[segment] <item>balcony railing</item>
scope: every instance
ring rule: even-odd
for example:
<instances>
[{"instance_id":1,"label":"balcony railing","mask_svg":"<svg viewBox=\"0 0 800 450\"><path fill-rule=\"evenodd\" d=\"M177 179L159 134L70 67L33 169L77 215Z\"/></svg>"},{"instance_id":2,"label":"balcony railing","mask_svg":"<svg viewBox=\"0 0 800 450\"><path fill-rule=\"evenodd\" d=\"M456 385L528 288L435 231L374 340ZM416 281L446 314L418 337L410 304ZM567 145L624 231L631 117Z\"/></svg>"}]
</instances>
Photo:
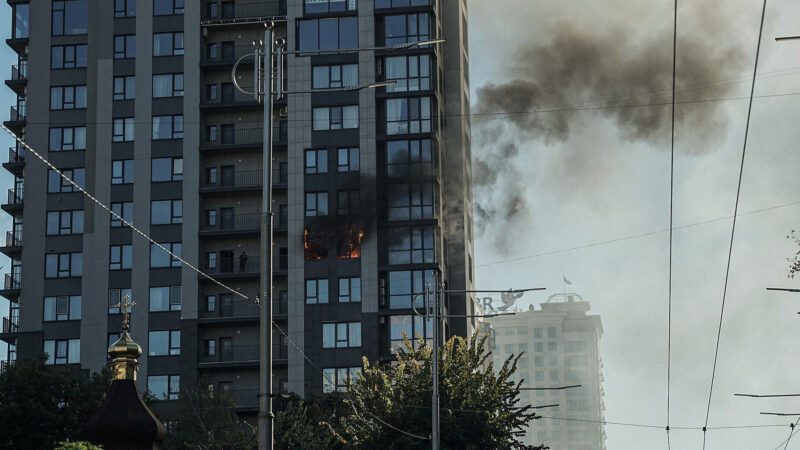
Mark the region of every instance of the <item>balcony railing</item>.
<instances>
[{"instance_id":1,"label":"balcony railing","mask_svg":"<svg viewBox=\"0 0 800 450\"><path fill-rule=\"evenodd\" d=\"M242 105L259 104L252 95L245 94L235 89L233 92L223 92L214 99L204 99L201 104L203 106L231 106Z\"/></svg>"},{"instance_id":2,"label":"balcony railing","mask_svg":"<svg viewBox=\"0 0 800 450\"><path fill-rule=\"evenodd\" d=\"M230 302L225 302L221 301L217 306L216 311L206 312L201 312L201 317L206 318L244 317L250 317L259 316L260 307L252 301L232 299Z\"/></svg>"},{"instance_id":3,"label":"balcony railing","mask_svg":"<svg viewBox=\"0 0 800 450\"><path fill-rule=\"evenodd\" d=\"M26 119L26 109L23 105L22 107L10 106L10 121L14 122L17 121L21 121Z\"/></svg>"},{"instance_id":4,"label":"balcony railing","mask_svg":"<svg viewBox=\"0 0 800 450\"><path fill-rule=\"evenodd\" d=\"M14 333L18 331L19 326L19 319L18 315L13 317L3 317L2 324L2 333Z\"/></svg>"},{"instance_id":5,"label":"balcony railing","mask_svg":"<svg viewBox=\"0 0 800 450\"><path fill-rule=\"evenodd\" d=\"M239 21L243 20L269 17L286 16L286 0L269 0L256 3L213 3L207 4L203 15L202 20L207 21Z\"/></svg>"},{"instance_id":6,"label":"balcony railing","mask_svg":"<svg viewBox=\"0 0 800 450\"><path fill-rule=\"evenodd\" d=\"M254 407L258 406L258 389L242 389L240 390L233 390L227 391L227 394L231 396L231 398L237 407Z\"/></svg>"},{"instance_id":7,"label":"balcony railing","mask_svg":"<svg viewBox=\"0 0 800 450\"><path fill-rule=\"evenodd\" d=\"M223 147L237 145L261 145L263 142L263 128L238 128L230 130L221 129L210 135L207 130L202 137L202 141L206 147ZM288 141L288 121L280 121L273 129L273 144L285 145Z\"/></svg>"},{"instance_id":8,"label":"balcony railing","mask_svg":"<svg viewBox=\"0 0 800 450\"><path fill-rule=\"evenodd\" d=\"M200 228L201 231L238 231L258 229L260 226L260 213L247 213L248 214L219 215L216 219L216 223L212 224L203 224Z\"/></svg>"},{"instance_id":9,"label":"balcony railing","mask_svg":"<svg viewBox=\"0 0 800 450\"><path fill-rule=\"evenodd\" d=\"M17 247L22 245L22 231L8 231L6 234L6 238L5 247Z\"/></svg>"},{"instance_id":10,"label":"balcony railing","mask_svg":"<svg viewBox=\"0 0 800 450\"><path fill-rule=\"evenodd\" d=\"M279 231L286 231L288 228L288 214L281 214L278 212L273 211L273 229Z\"/></svg>"},{"instance_id":11,"label":"balcony railing","mask_svg":"<svg viewBox=\"0 0 800 450\"><path fill-rule=\"evenodd\" d=\"M23 147L18 148L14 147L9 147L9 154L8 163L20 163L25 161L25 153Z\"/></svg>"},{"instance_id":12,"label":"balcony railing","mask_svg":"<svg viewBox=\"0 0 800 450\"><path fill-rule=\"evenodd\" d=\"M260 270L260 261L258 257L247 257L243 264L239 257L235 257L233 258L222 258L216 262L215 267L205 267L204 271L210 275L233 274L244 274L249 275L258 274Z\"/></svg>"},{"instance_id":13,"label":"balcony railing","mask_svg":"<svg viewBox=\"0 0 800 450\"><path fill-rule=\"evenodd\" d=\"M23 205L23 198L24 200L23 190L14 191L13 189L8 189L8 205Z\"/></svg>"},{"instance_id":14,"label":"balcony railing","mask_svg":"<svg viewBox=\"0 0 800 450\"><path fill-rule=\"evenodd\" d=\"M201 64L232 64L241 57L253 52L254 48L252 45L234 46L218 46L207 47L201 56Z\"/></svg>"},{"instance_id":15,"label":"balcony railing","mask_svg":"<svg viewBox=\"0 0 800 450\"><path fill-rule=\"evenodd\" d=\"M15 290L21 288L21 276L19 275L5 274L4 287L5 290Z\"/></svg>"},{"instance_id":16,"label":"balcony railing","mask_svg":"<svg viewBox=\"0 0 800 450\"><path fill-rule=\"evenodd\" d=\"M204 356L200 356L200 363L234 362L241 361L256 361L259 357L259 345L233 345L229 348L217 348L216 355Z\"/></svg>"},{"instance_id":17,"label":"balcony railing","mask_svg":"<svg viewBox=\"0 0 800 450\"><path fill-rule=\"evenodd\" d=\"M207 188L245 187L261 186L263 170L236 170L229 175L224 173L219 176L215 182L204 182L202 187Z\"/></svg>"},{"instance_id":18,"label":"balcony railing","mask_svg":"<svg viewBox=\"0 0 800 450\"><path fill-rule=\"evenodd\" d=\"M12 65L11 80L15 81L27 80L28 76L27 69L27 64L23 64L19 65Z\"/></svg>"},{"instance_id":19,"label":"balcony railing","mask_svg":"<svg viewBox=\"0 0 800 450\"><path fill-rule=\"evenodd\" d=\"M14 360L10 360L8 361L0 361L0 373L1 373L7 369L16 362Z\"/></svg>"}]
</instances>

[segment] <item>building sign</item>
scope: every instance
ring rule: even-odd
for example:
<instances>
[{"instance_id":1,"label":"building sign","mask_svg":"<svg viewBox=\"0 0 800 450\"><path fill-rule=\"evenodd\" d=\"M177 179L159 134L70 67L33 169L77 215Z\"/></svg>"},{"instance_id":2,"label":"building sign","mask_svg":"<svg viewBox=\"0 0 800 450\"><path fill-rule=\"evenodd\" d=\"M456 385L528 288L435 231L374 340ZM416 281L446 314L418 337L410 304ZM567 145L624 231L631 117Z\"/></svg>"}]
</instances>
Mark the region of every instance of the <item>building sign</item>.
<instances>
[{"instance_id":1,"label":"building sign","mask_svg":"<svg viewBox=\"0 0 800 450\"><path fill-rule=\"evenodd\" d=\"M518 292L511 290L500 293L500 301L492 297L482 297L479 302L483 310L488 313L495 312L503 312L515 305L517 299L521 298L524 294L524 292Z\"/></svg>"}]
</instances>

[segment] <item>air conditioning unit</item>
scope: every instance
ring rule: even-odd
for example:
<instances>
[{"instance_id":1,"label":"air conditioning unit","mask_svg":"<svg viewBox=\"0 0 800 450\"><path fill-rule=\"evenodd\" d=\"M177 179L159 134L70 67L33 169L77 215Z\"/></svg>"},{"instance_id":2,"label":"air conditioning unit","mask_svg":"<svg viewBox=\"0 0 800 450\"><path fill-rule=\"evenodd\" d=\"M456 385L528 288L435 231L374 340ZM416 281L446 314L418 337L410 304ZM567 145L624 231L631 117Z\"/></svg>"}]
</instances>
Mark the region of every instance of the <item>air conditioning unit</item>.
<instances>
[{"instance_id":1,"label":"air conditioning unit","mask_svg":"<svg viewBox=\"0 0 800 450\"><path fill-rule=\"evenodd\" d=\"M284 107L280 109L279 114L280 117L287 117L288 115L288 109L285 107Z\"/></svg>"}]
</instances>

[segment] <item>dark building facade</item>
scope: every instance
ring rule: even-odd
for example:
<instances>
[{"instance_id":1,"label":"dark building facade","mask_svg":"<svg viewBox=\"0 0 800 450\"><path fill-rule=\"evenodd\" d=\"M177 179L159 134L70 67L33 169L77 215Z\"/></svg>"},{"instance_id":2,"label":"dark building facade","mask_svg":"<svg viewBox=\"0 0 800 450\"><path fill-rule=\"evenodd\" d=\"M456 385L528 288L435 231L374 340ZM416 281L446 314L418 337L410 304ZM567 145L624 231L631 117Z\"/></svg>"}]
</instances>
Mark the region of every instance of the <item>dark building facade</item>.
<instances>
[{"instance_id":1,"label":"dark building facade","mask_svg":"<svg viewBox=\"0 0 800 450\"><path fill-rule=\"evenodd\" d=\"M234 88L230 73L236 59L253 51L252 41L263 38L264 21L272 21L290 53L283 60L286 90L296 92L275 100L273 122L274 318L295 344L273 328L274 389L306 395L345 387L351 369L361 365L361 356L387 360L403 333L430 333L428 324L413 316L411 301L436 274L451 289L470 289L473 284L472 212L466 0L289 0L275 1L91 0L7 0L13 11L12 37L6 42L20 57L6 83L19 97L6 125L71 178L155 240L231 288L253 299L257 295L259 275L259 214L262 182L263 106ZM117 303L128 293L138 305L133 311L131 335L144 347L139 382L163 399L176 398L181 384L193 382L231 392L242 410L256 410L258 379L258 307L199 275L125 227L17 146L11 149L4 167L16 177L3 209L15 219L1 251L13 260L0 294L11 300L0 337L9 344L8 364L21 357L47 353L51 364L77 364L96 371L106 364L106 349L122 323ZM450 296L444 305L455 315L475 312L473 297ZM446 320L445 333L465 335L473 330L472 320ZM252 86L252 67L247 61L240 66L240 83ZM341 91L377 81L396 81L390 87ZM438 37L444 44L384 48ZM312 365L296 350L303 349Z\"/></svg>"}]
</instances>

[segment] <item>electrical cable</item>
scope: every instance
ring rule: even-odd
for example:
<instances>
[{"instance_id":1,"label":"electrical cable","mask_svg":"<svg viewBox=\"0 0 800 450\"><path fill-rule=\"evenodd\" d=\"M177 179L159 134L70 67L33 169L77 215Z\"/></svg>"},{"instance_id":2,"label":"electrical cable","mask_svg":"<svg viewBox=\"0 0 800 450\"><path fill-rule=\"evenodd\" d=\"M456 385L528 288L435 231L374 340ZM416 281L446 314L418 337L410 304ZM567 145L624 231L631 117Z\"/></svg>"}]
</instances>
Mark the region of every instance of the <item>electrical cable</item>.
<instances>
[{"instance_id":1,"label":"electrical cable","mask_svg":"<svg viewBox=\"0 0 800 450\"><path fill-rule=\"evenodd\" d=\"M670 162L670 197L669 220L669 254L668 261L669 267L668 274L668 311L667 380L666 411L666 435L668 450L671 449L670 434L670 400L671 378L671 333L672 311L673 240L674 198L674 166L675 144L675 121L676 81L677 49L677 0L674 1L673 22L673 49L672 72L672 94L671 117L671 139Z\"/></svg>"},{"instance_id":2,"label":"electrical cable","mask_svg":"<svg viewBox=\"0 0 800 450\"><path fill-rule=\"evenodd\" d=\"M725 306L735 232L743 174L751 116L755 84L760 52L760 47L763 31L767 0L764 0L762 8L752 80L750 92L743 144L736 194L728 255L727 259L725 277L717 336L707 406L706 416L703 429L703 450L706 446L706 432L708 425L712 397L717 365L722 327L723 323Z\"/></svg>"}]
</instances>

